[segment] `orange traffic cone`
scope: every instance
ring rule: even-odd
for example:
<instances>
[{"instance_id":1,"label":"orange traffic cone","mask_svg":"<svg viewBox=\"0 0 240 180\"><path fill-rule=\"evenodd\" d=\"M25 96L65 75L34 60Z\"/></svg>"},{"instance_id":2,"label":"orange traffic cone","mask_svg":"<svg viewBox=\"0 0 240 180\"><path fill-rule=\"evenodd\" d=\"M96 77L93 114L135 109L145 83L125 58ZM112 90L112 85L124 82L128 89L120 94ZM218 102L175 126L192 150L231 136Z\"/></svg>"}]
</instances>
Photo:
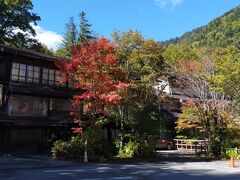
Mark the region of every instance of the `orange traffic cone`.
<instances>
[{"instance_id":1,"label":"orange traffic cone","mask_svg":"<svg viewBox=\"0 0 240 180\"><path fill-rule=\"evenodd\" d=\"M231 155L230 163L230 167L235 167L234 161L234 157L232 156Z\"/></svg>"},{"instance_id":2,"label":"orange traffic cone","mask_svg":"<svg viewBox=\"0 0 240 180\"><path fill-rule=\"evenodd\" d=\"M87 151L85 149L84 155L83 163L84 161L84 163L88 163Z\"/></svg>"}]
</instances>

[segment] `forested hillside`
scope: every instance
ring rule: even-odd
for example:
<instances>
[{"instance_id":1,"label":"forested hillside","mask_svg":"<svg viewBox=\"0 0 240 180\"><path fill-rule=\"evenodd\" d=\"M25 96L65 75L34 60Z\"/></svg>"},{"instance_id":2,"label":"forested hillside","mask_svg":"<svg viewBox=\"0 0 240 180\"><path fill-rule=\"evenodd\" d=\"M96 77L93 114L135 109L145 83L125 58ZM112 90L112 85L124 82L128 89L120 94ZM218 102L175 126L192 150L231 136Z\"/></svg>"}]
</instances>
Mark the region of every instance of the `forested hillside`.
<instances>
[{"instance_id":1,"label":"forested hillside","mask_svg":"<svg viewBox=\"0 0 240 180\"><path fill-rule=\"evenodd\" d=\"M210 143L209 146L209 156L221 157L221 148L225 147L240 146L239 136L240 137L239 115L240 109L239 102L240 104L240 5L226 13L222 16L215 19L206 25L198 28L186 33L180 37L165 42L165 49L163 55L165 62L168 66L169 74L173 75L184 81L180 81L188 90L186 95L194 97L194 103L189 102L182 105L182 112L177 121L176 129L178 138L208 139Z\"/></svg>"},{"instance_id":2,"label":"forested hillside","mask_svg":"<svg viewBox=\"0 0 240 180\"><path fill-rule=\"evenodd\" d=\"M208 24L204 26L197 28L190 32L185 33L184 35L178 38L170 39L172 40L167 41L168 44L173 43L173 44L177 43L190 45L193 47L220 47L224 48L230 46L240 46L240 6L239 6L235 8L226 13L222 16L215 19Z\"/></svg>"}]
</instances>

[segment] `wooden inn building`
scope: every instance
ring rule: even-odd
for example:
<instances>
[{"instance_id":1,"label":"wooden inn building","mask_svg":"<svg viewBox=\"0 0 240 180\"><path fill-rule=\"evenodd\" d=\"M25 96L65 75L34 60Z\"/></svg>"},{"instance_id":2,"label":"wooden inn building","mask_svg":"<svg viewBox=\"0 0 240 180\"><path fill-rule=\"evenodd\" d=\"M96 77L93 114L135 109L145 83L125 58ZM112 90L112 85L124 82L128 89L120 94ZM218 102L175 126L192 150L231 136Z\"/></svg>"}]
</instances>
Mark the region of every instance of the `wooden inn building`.
<instances>
[{"instance_id":1,"label":"wooden inn building","mask_svg":"<svg viewBox=\"0 0 240 180\"><path fill-rule=\"evenodd\" d=\"M31 151L42 151L47 149L49 144L60 137L66 137L68 130L67 123L71 118L69 114L70 100L73 91L69 82L59 84L59 79L62 75L55 65L57 58L48 56L43 54L21 49L0 45L0 152L3 153L22 152Z\"/></svg>"}]
</instances>

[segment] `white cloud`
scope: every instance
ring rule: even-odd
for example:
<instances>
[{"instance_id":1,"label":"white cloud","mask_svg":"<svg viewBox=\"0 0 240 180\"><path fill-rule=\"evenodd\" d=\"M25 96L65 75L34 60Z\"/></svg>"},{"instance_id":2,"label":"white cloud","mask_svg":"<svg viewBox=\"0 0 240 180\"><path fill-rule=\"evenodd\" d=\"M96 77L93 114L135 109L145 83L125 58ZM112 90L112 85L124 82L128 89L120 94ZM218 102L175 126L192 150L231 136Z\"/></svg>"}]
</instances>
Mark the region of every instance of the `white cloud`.
<instances>
[{"instance_id":1,"label":"white cloud","mask_svg":"<svg viewBox=\"0 0 240 180\"><path fill-rule=\"evenodd\" d=\"M33 26L34 30L35 30L36 34L35 38L41 42L41 43L46 45L49 48L53 48L51 49L55 50L59 47L62 42L63 37L55 32L47 30L39 26Z\"/></svg>"},{"instance_id":2,"label":"white cloud","mask_svg":"<svg viewBox=\"0 0 240 180\"><path fill-rule=\"evenodd\" d=\"M170 7L174 7L182 3L184 1L182 0L155 0L156 4L160 7L162 8L170 6Z\"/></svg>"}]
</instances>

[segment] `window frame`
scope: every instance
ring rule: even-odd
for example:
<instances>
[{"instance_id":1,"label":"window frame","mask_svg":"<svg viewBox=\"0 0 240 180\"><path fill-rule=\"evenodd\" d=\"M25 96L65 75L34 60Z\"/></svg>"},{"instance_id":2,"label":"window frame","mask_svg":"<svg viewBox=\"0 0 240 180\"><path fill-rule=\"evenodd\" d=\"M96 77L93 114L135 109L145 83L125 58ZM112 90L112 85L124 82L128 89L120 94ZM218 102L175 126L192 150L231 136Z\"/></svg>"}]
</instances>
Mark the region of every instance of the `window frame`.
<instances>
[{"instance_id":1,"label":"window frame","mask_svg":"<svg viewBox=\"0 0 240 180\"><path fill-rule=\"evenodd\" d=\"M48 102L48 98L44 97L35 96L19 95L11 95L8 102L8 114L9 116L24 117L48 117L49 106Z\"/></svg>"},{"instance_id":2,"label":"window frame","mask_svg":"<svg viewBox=\"0 0 240 180\"><path fill-rule=\"evenodd\" d=\"M57 80L63 77L67 75L66 74L57 69L56 69L28 64L16 62L12 62L10 79L12 80L10 81L22 82L28 84L40 84L46 86L52 86L68 88L73 88L73 83L68 82L70 81L63 82L59 82L61 81Z\"/></svg>"},{"instance_id":3,"label":"window frame","mask_svg":"<svg viewBox=\"0 0 240 180\"><path fill-rule=\"evenodd\" d=\"M70 99L62 98L49 98L49 111L64 111L68 112L71 111L71 103ZM56 103L55 106L56 106L54 109L54 103ZM55 101L55 102L52 101L56 100ZM62 106L61 107L61 108L58 107Z\"/></svg>"},{"instance_id":4,"label":"window frame","mask_svg":"<svg viewBox=\"0 0 240 180\"><path fill-rule=\"evenodd\" d=\"M23 82L25 83L34 84L38 84L40 83L41 75L41 68L38 66L36 66L29 64L20 63L16 62L12 62L11 73L11 81ZM31 72L29 69L31 66L32 68ZM22 73L21 75L21 71L22 69ZM38 76L35 75L38 74ZM31 73L29 73L30 71ZM18 66L15 66L16 65Z\"/></svg>"}]
</instances>

